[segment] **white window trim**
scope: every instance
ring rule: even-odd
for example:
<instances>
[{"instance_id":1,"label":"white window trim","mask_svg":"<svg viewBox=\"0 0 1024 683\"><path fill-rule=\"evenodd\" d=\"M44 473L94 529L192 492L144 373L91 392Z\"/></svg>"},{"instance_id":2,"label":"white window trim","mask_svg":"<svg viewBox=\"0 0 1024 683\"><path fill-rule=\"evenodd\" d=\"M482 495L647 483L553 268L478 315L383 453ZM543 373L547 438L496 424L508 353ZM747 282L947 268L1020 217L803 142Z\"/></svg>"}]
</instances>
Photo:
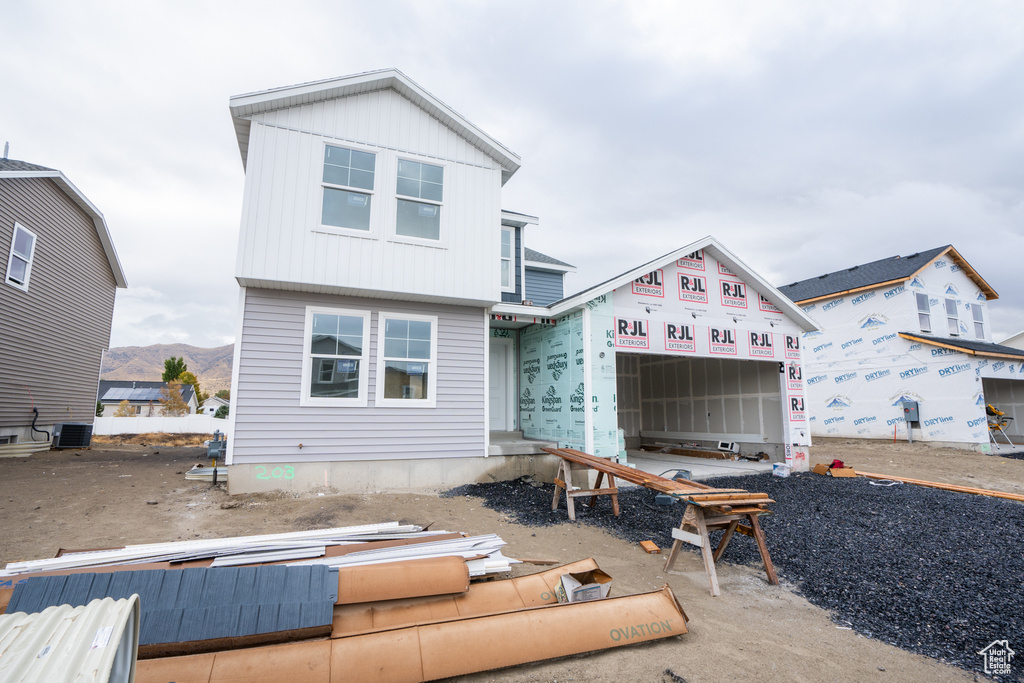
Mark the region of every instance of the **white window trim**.
<instances>
[{"instance_id":1,"label":"white window trim","mask_svg":"<svg viewBox=\"0 0 1024 683\"><path fill-rule=\"evenodd\" d=\"M390 206L388 214L388 241L438 248L447 249L449 241L449 205L445 202L448 195L451 178L451 164L439 159L415 156L408 154L398 154L393 157L393 168L390 174L394 189L390 196ZM442 195L442 202L399 194L397 188L399 164L402 160L439 167L443 168ZM412 202L433 205L441 208L441 215L439 223L439 238L436 240L397 234L397 208L399 198Z\"/></svg>"},{"instance_id":2,"label":"white window trim","mask_svg":"<svg viewBox=\"0 0 1024 683\"><path fill-rule=\"evenodd\" d=\"M327 307L307 306L302 342L303 346L303 357L299 406L353 406L364 407L368 405L368 380L370 364L370 351L369 347L371 315L370 311ZM358 317L363 318L363 352L359 359L361 369L359 379L358 398L329 397L311 397L311 376L313 357L310 347L313 317L317 313Z\"/></svg>"},{"instance_id":3,"label":"white window trim","mask_svg":"<svg viewBox=\"0 0 1024 683\"><path fill-rule=\"evenodd\" d=\"M943 306L947 323L947 330L949 327L949 323L955 320L956 324L953 326L955 330L949 330L949 336L953 337L957 337L961 336L959 327L960 321L959 317L958 306L955 299L951 298L945 298ZM954 313L950 316L949 307L949 302L953 302L953 309Z\"/></svg>"},{"instance_id":4,"label":"white window trim","mask_svg":"<svg viewBox=\"0 0 1024 683\"><path fill-rule=\"evenodd\" d=\"M929 296L924 293L917 292L915 298L915 305L917 306L918 318L918 325L922 332L928 333L932 333L931 318L931 313ZM927 328L921 324L921 317L922 315L926 316L928 321ZM927 308L923 310L920 305L920 301L918 297L924 297L924 301Z\"/></svg>"},{"instance_id":5,"label":"white window trim","mask_svg":"<svg viewBox=\"0 0 1024 683\"><path fill-rule=\"evenodd\" d=\"M33 231L29 230L15 220L12 234L5 280L8 285L25 292L28 292L31 279L33 265L38 239L37 235ZM16 237L19 230L23 231L32 237L32 245L31 252L28 256L25 275L24 282L20 284L12 280L11 273L11 268L15 257L14 246L16 241Z\"/></svg>"},{"instance_id":6,"label":"white window trim","mask_svg":"<svg viewBox=\"0 0 1024 683\"><path fill-rule=\"evenodd\" d=\"M501 233L508 232L510 235L510 255L508 259L500 255L501 243L499 239L499 283L501 274L500 263L506 260L510 261L509 262L510 285L506 286L502 286L501 291L507 293L514 293L516 290L516 270L515 266L516 258L515 235L515 228L507 226L501 226Z\"/></svg>"},{"instance_id":7,"label":"white window trim","mask_svg":"<svg viewBox=\"0 0 1024 683\"><path fill-rule=\"evenodd\" d=\"M982 340L986 339L984 329L985 325L984 314L984 307L980 304L970 304L972 322L974 323L975 338ZM977 332L978 325L982 326L981 327L982 334L979 336ZM977 312L977 316L975 316L975 312Z\"/></svg>"},{"instance_id":8,"label":"white window trim","mask_svg":"<svg viewBox=\"0 0 1024 683\"><path fill-rule=\"evenodd\" d=\"M319 191L314 193L317 201L314 212L316 226L314 232L378 239L380 221L378 217L381 210L378 191L383 157L381 150L347 141L336 141L324 138L321 142L321 152L318 159L314 177L318 179ZM374 187L370 190L324 182L323 178L326 150L330 146L368 153L375 155L374 176ZM322 224L324 194L325 188L337 189L370 196L370 210L369 229L365 230Z\"/></svg>"},{"instance_id":9,"label":"white window trim","mask_svg":"<svg viewBox=\"0 0 1024 683\"><path fill-rule=\"evenodd\" d=\"M425 408L436 408L437 359L438 317L403 313L378 311L378 322L375 394L375 405L382 407ZM390 319L423 321L430 322L432 326L430 353L430 359L426 361L419 359L393 359L402 361L417 362L426 362L428 366L428 397L424 399L401 399L384 397L384 385L385 373L384 366L387 359L384 354L386 321Z\"/></svg>"}]
</instances>

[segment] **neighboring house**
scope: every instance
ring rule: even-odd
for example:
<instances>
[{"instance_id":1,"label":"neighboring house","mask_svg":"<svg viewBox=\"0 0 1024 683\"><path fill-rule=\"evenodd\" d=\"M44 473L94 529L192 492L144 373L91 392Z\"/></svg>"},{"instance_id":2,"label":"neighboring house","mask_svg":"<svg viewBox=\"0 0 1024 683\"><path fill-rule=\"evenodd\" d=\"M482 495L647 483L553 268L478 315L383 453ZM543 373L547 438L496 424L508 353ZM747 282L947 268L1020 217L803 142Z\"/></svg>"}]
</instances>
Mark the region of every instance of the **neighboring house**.
<instances>
[{"instance_id":1,"label":"neighboring house","mask_svg":"<svg viewBox=\"0 0 1024 683\"><path fill-rule=\"evenodd\" d=\"M987 302L999 296L952 245L904 256L895 256L816 277L779 288L820 324L823 331L807 333L804 339L809 404L812 434L822 436L907 439L903 402L917 401L920 419L911 422L913 439L959 446L983 446L989 443L985 406L988 402L1016 417L1009 432L1019 435L1024 412L1024 351L993 343Z\"/></svg>"},{"instance_id":2,"label":"neighboring house","mask_svg":"<svg viewBox=\"0 0 1024 683\"><path fill-rule=\"evenodd\" d=\"M126 287L125 277L119 262L103 215L61 171L7 158L0 159L0 252L6 257L0 299L0 444L46 444L55 423L72 422L92 423L102 355L108 349L116 289Z\"/></svg>"},{"instance_id":3,"label":"neighboring house","mask_svg":"<svg viewBox=\"0 0 1024 683\"><path fill-rule=\"evenodd\" d=\"M161 400L165 395L164 391L169 384L161 381L144 381L120 380L114 381L100 380L97 401L103 405L102 417L113 417L123 401L128 400L133 416L147 417L164 415ZM183 400L188 407L188 414L197 414L197 398L192 384L181 383L179 388Z\"/></svg>"},{"instance_id":4,"label":"neighboring house","mask_svg":"<svg viewBox=\"0 0 1024 683\"><path fill-rule=\"evenodd\" d=\"M759 450L808 445L800 412L782 411L791 393L799 409L802 388L787 389L780 365L790 359L793 388L801 383L796 335L815 326L803 313L709 237L576 297L564 298L563 278L574 267L524 247L523 231L538 218L501 209L501 188L521 166L517 156L397 70L386 70L233 97L229 103L246 175L236 276L242 288L232 390L232 437L228 449L232 491L325 485L348 491L412 489L537 473L536 457L493 458L492 432L511 432L558 440L604 454L617 452L615 325L638 313L632 295L643 289L643 317L662 333L699 335L690 351L683 337L673 337L669 348L638 349L623 338L626 372L647 373L648 360L675 367L677 357L732 359L680 362L702 378L691 390L630 380L636 401L652 400L655 412L684 399L702 416L684 424L649 416L651 431L756 442ZM662 278L663 295L653 295L654 283L630 285L654 271ZM550 374L551 380L533 405L523 397ZM703 267L706 248L710 270L678 279L678 269ZM638 440L645 415L638 406L630 437ZM267 472L290 472L289 482L268 477ZM578 416L581 399L583 424L570 423L568 415ZM680 294L680 281L698 289ZM544 406L562 406L551 416Z\"/></svg>"},{"instance_id":5,"label":"neighboring house","mask_svg":"<svg viewBox=\"0 0 1024 683\"><path fill-rule=\"evenodd\" d=\"M230 407L230 401L215 396L211 396L204 401L203 406L198 409L197 413L213 416L220 407Z\"/></svg>"},{"instance_id":6,"label":"neighboring house","mask_svg":"<svg viewBox=\"0 0 1024 683\"><path fill-rule=\"evenodd\" d=\"M1014 348L1024 350L1024 331L1021 331L999 342L1000 344Z\"/></svg>"}]
</instances>

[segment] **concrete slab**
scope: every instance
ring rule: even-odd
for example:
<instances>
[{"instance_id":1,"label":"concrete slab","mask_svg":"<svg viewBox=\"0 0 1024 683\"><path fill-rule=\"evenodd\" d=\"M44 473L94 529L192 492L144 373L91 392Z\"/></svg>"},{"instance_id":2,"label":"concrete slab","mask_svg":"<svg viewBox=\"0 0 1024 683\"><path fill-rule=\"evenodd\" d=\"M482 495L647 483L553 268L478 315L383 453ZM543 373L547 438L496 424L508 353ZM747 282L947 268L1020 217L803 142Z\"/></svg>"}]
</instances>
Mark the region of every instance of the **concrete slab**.
<instances>
[{"instance_id":1,"label":"concrete slab","mask_svg":"<svg viewBox=\"0 0 1024 683\"><path fill-rule=\"evenodd\" d=\"M772 472L772 464L766 461L762 462L719 460L650 452L638 450L628 450L626 463L648 473L663 476L670 476L674 470L682 469L690 471L693 480L699 480L722 476L736 476Z\"/></svg>"}]
</instances>

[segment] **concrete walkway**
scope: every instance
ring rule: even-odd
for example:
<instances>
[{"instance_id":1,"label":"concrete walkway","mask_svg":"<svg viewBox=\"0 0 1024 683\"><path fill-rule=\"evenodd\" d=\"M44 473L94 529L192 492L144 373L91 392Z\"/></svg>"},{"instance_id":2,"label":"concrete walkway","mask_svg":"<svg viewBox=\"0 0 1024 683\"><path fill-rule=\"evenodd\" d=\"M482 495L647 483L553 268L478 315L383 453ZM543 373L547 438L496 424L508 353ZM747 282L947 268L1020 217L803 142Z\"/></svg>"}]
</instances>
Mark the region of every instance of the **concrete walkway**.
<instances>
[{"instance_id":1,"label":"concrete walkway","mask_svg":"<svg viewBox=\"0 0 1024 683\"><path fill-rule=\"evenodd\" d=\"M638 450L629 450L627 454L626 464L648 473L671 478L675 470L688 470L693 480L699 480L722 476L735 476L772 472L772 465L769 461L754 462L743 460L722 460L676 455ZM622 482L623 486L630 484Z\"/></svg>"}]
</instances>

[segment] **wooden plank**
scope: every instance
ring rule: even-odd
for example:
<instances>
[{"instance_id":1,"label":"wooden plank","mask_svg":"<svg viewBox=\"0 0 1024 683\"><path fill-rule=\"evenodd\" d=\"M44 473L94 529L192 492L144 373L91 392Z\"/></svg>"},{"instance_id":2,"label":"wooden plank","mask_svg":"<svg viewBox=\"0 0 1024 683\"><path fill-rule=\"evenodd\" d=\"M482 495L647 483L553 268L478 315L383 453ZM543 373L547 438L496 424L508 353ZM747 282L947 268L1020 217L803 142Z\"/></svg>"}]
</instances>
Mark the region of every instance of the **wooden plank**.
<instances>
[{"instance_id":1,"label":"wooden plank","mask_svg":"<svg viewBox=\"0 0 1024 683\"><path fill-rule=\"evenodd\" d=\"M602 489L583 489L567 492L567 495L573 498L591 496L592 501L596 499L596 496L603 495L614 495L618 493L618 488L604 488Z\"/></svg>"},{"instance_id":2,"label":"wooden plank","mask_svg":"<svg viewBox=\"0 0 1024 683\"><path fill-rule=\"evenodd\" d=\"M699 535L677 528L671 529L671 538L686 542L699 547L701 546L701 539Z\"/></svg>"},{"instance_id":3,"label":"wooden plank","mask_svg":"<svg viewBox=\"0 0 1024 683\"><path fill-rule=\"evenodd\" d=\"M1014 494L998 491L920 480L881 474L858 471L858 474L871 479L876 479L900 481L904 483L950 491L1005 499L1020 502L1024 502L1024 495Z\"/></svg>"},{"instance_id":4,"label":"wooden plank","mask_svg":"<svg viewBox=\"0 0 1024 683\"><path fill-rule=\"evenodd\" d=\"M660 548L654 542L649 540L645 540L640 542L641 547L649 554L656 554L660 553Z\"/></svg>"},{"instance_id":5,"label":"wooden plank","mask_svg":"<svg viewBox=\"0 0 1024 683\"><path fill-rule=\"evenodd\" d=\"M758 520L758 515L754 514L748 516L753 534L763 561L769 581L773 585L779 585L779 581L769 554L766 543L764 534L760 527Z\"/></svg>"},{"instance_id":6,"label":"wooden plank","mask_svg":"<svg viewBox=\"0 0 1024 683\"><path fill-rule=\"evenodd\" d=\"M712 596L716 597L720 595L716 569L714 564L713 553L708 535L708 531L705 524L703 510L697 509L695 514L700 540L700 544L702 557L708 577Z\"/></svg>"}]
</instances>

